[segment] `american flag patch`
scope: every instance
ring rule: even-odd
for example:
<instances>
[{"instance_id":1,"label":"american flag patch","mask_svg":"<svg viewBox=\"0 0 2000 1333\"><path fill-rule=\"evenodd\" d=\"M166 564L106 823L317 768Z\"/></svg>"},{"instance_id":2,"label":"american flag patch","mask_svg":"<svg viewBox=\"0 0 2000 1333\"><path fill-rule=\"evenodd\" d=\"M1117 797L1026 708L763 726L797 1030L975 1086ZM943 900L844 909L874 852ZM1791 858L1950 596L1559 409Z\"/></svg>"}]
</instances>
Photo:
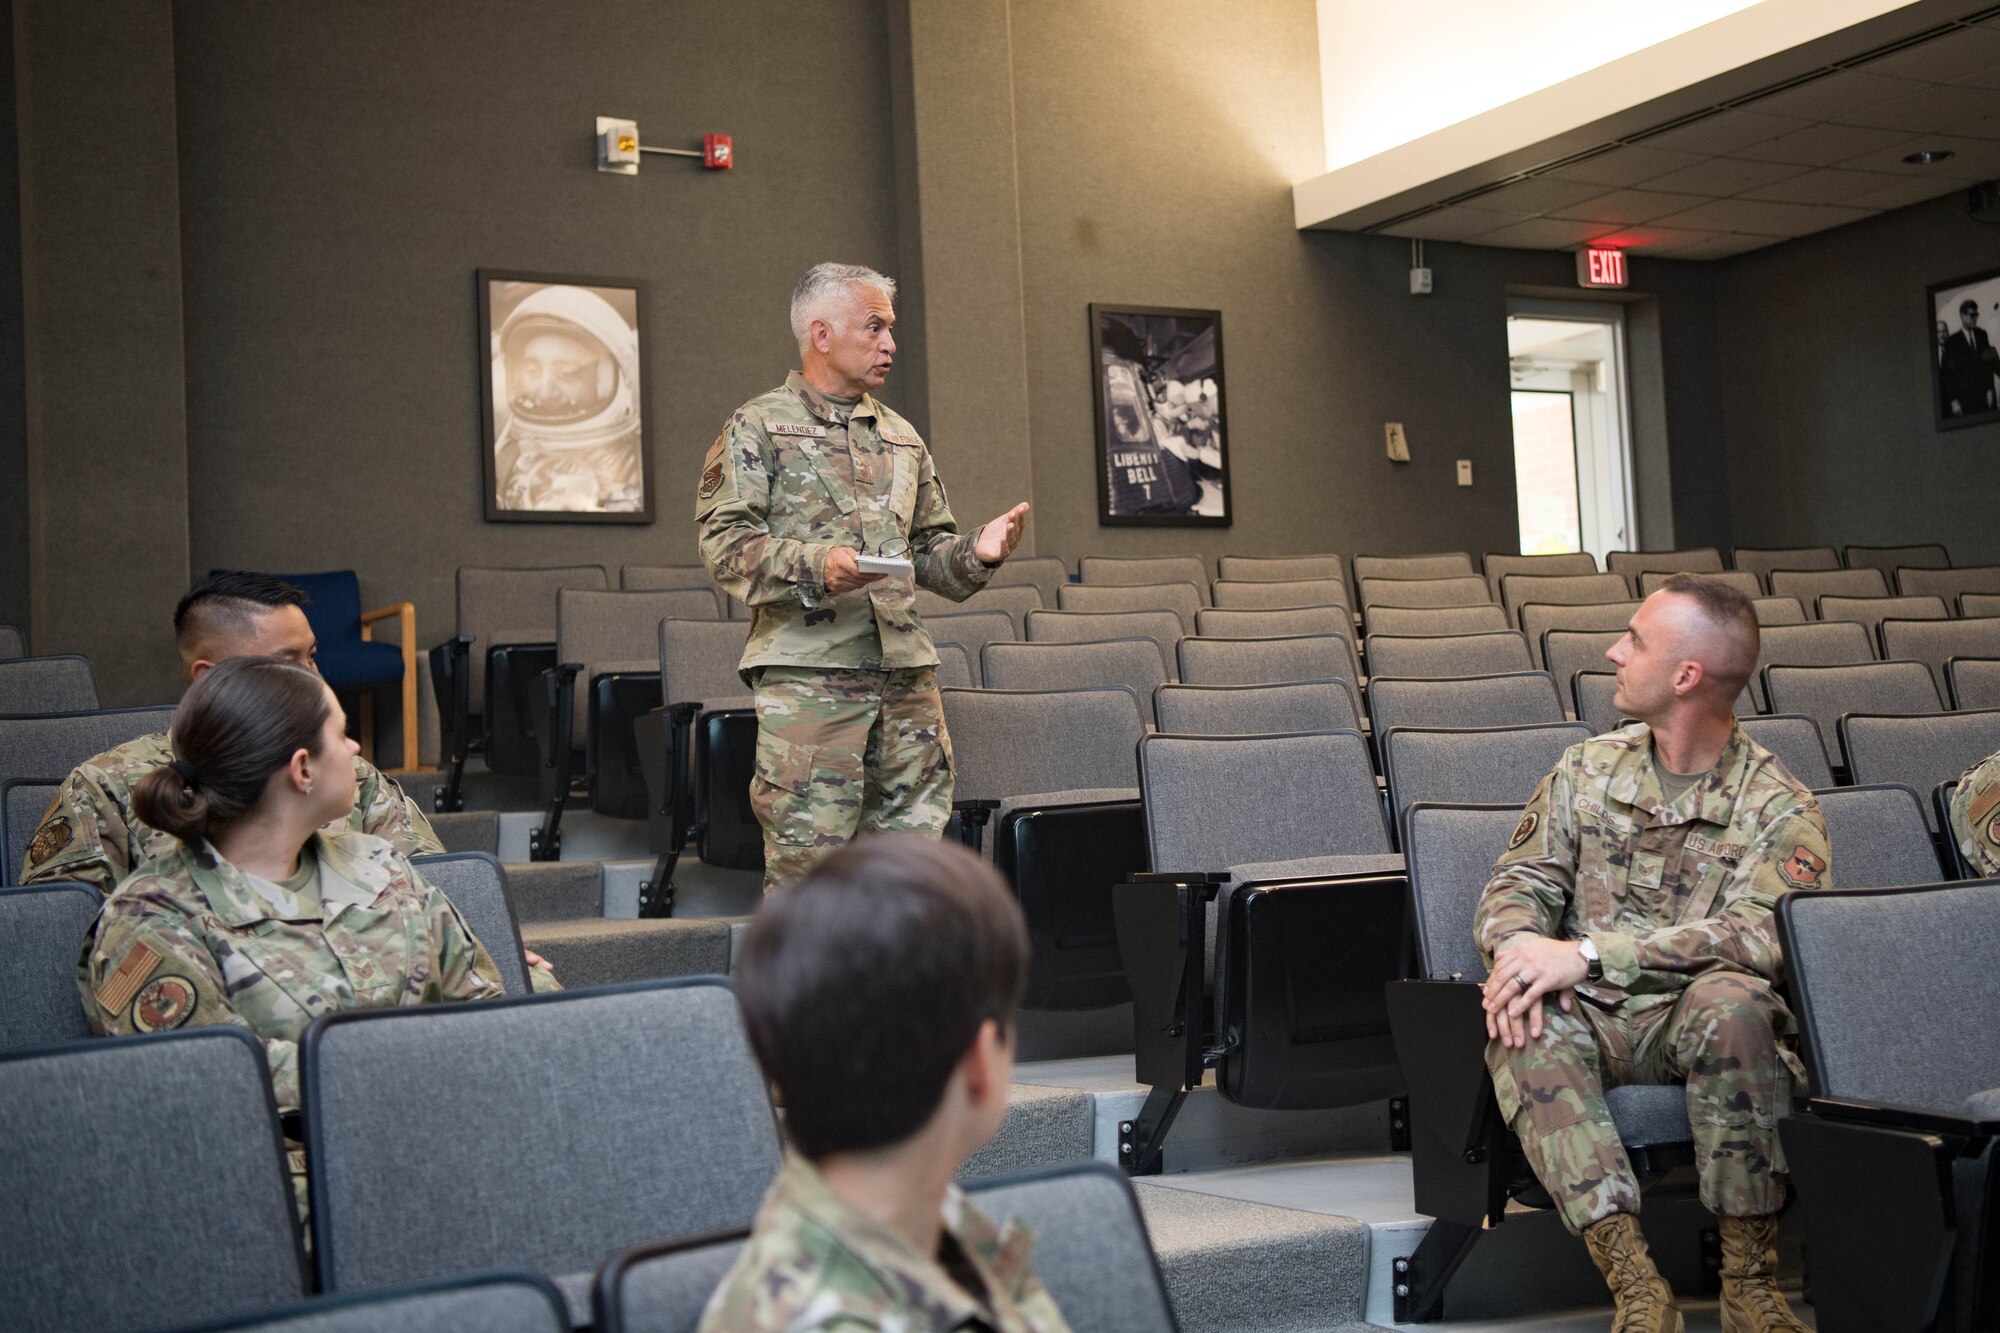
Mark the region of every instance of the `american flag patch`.
<instances>
[{"instance_id":1,"label":"american flag patch","mask_svg":"<svg viewBox=\"0 0 2000 1333\"><path fill-rule=\"evenodd\" d=\"M159 965L162 956L144 942L134 945L98 992L97 999L100 1006L108 1013L117 1013L125 1008L141 985Z\"/></svg>"}]
</instances>

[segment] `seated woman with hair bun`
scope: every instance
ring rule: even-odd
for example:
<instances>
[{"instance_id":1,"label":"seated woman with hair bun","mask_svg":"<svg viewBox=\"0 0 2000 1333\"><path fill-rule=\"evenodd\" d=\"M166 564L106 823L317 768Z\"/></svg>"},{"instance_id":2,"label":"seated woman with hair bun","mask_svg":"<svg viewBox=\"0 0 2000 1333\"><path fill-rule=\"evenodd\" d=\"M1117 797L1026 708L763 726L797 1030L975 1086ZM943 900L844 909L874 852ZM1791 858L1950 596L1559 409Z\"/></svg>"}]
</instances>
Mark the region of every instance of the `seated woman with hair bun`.
<instances>
[{"instance_id":1,"label":"seated woman with hair bun","mask_svg":"<svg viewBox=\"0 0 2000 1333\"><path fill-rule=\"evenodd\" d=\"M271 656L223 661L192 686L177 709L171 730L176 758L142 777L132 795L143 821L176 837L175 850L137 867L107 899L80 964L80 982L93 1030L110 1035L159 1032L191 1026L231 1025L248 1029L265 1047L278 1108L288 1114L300 1106L296 1043L312 1019L331 1012L500 997L503 985L493 960L443 893L426 883L403 854L382 838L359 832L329 832L324 826L345 816L356 800L355 743L345 735L345 717L332 692L314 671Z\"/></svg>"}]
</instances>

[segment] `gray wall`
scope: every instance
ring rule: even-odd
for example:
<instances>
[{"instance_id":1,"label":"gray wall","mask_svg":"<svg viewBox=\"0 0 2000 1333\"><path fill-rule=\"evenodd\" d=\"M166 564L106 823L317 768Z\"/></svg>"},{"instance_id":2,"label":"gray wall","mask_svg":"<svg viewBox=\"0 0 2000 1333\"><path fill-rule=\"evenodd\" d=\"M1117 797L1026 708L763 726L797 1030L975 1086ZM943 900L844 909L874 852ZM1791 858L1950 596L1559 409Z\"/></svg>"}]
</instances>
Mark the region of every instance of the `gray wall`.
<instances>
[{"instance_id":1,"label":"gray wall","mask_svg":"<svg viewBox=\"0 0 2000 1333\"><path fill-rule=\"evenodd\" d=\"M1720 394L1736 540L1746 545L1947 543L1956 564L2000 563L2000 526L1993 520L2000 489L2000 424L1937 431L1930 378L1931 321L1924 300L1926 286L2000 266L2000 228L1971 221L1959 193L1728 261L1718 278L1717 330Z\"/></svg>"},{"instance_id":2,"label":"gray wall","mask_svg":"<svg viewBox=\"0 0 2000 1333\"><path fill-rule=\"evenodd\" d=\"M22 303L20 260L20 213L17 194L0 203L0 623L26 628L29 620L28 503L26 428L24 402ZM10 0L0 0L0 181L17 181L19 165L14 67L13 5Z\"/></svg>"}]
</instances>

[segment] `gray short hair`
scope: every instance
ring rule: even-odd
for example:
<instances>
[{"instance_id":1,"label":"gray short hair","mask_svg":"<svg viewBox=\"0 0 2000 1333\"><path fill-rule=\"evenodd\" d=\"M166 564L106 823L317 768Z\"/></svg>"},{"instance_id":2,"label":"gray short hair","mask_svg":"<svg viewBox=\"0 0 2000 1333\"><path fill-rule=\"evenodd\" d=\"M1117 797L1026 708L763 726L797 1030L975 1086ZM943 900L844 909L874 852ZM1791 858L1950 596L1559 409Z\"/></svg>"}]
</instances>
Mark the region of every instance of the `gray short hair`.
<instances>
[{"instance_id":1,"label":"gray short hair","mask_svg":"<svg viewBox=\"0 0 2000 1333\"><path fill-rule=\"evenodd\" d=\"M827 262L815 265L804 274L795 287L790 306L790 322L797 343L803 349L808 343L810 324L814 318L824 318L822 311L828 302L842 295L855 286L871 287L893 302L896 288L895 280L865 266Z\"/></svg>"}]
</instances>

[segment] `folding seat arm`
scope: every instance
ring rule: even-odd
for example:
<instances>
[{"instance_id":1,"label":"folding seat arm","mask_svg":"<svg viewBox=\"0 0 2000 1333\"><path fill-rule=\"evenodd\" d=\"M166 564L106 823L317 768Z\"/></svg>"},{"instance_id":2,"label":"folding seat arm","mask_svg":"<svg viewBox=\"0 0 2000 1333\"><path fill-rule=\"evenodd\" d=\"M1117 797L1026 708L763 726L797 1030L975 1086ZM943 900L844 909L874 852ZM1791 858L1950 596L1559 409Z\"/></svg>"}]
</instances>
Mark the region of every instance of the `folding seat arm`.
<instances>
[{"instance_id":1,"label":"folding seat arm","mask_svg":"<svg viewBox=\"0 0 2000 1333\"><path fill-rule=\"evenodd\" d=\"M969 798L953 800L952 811L957 818L957 833L960 843L975 852L983 852L986 827L1001 804L998 800Z\"/></svg>"},{"instance_id":2,"label":"folding seat arm","mask_svg":"<svg viewBox=\"0 0 2000 1333\"><path fill-rule=\"evenodd\" d=\"M1136 1078L1151 1089L1137 1117L1120 1125L1120 1165L1131 1175L1158 1174L1163 1168L1163 1144L1188 1090L1199 1085L1205 1068L1207 907L1229 876L1220 872L1144 872L1112 888L1117 940L1133 999Z\"/></svg>"},{"instance_id":3,"label":"folding seat arm","mask_svg":"<svg viewBox=\"0 0 2000 1333\"><path fill-rule=\"evenodd\" d=\"M649 842L658 853L654 871L641 885L639 911L641 917L671 916L673 907L673 873L679 857L694 834L696 815L694 756L694 728L702 706L693 700L661 704L633 722L636 745L648 797Z\"/></svg>"},{"instance_id":4,"label":"folding seat arm","mask_svg":"<svg viewBox=\"0 0 2000 1333\"><path fill-rule=\"evenodd\" d=\"M530 859L536 861L560 860L562 814L574 779L574 700L578 677L586 670L583 663L560 663L542 672L546 721L542 789L546 807L542 826L530 833Z\"/></svg>"},{"instance_id":5,"label":"folding seat arm","mask_svg":"<svg viewBox=\"0 0 2000 1333\"><path fill-rule=\"evenodd\" d=\"M462 789L463 771L472 746L470 719L470 663L474 636L460 634L428 650L429 664L440 714L441 748L447 779L434 792L434 808L440 812L456 812L464 809Z\"/></svg>"}]
</instances>

